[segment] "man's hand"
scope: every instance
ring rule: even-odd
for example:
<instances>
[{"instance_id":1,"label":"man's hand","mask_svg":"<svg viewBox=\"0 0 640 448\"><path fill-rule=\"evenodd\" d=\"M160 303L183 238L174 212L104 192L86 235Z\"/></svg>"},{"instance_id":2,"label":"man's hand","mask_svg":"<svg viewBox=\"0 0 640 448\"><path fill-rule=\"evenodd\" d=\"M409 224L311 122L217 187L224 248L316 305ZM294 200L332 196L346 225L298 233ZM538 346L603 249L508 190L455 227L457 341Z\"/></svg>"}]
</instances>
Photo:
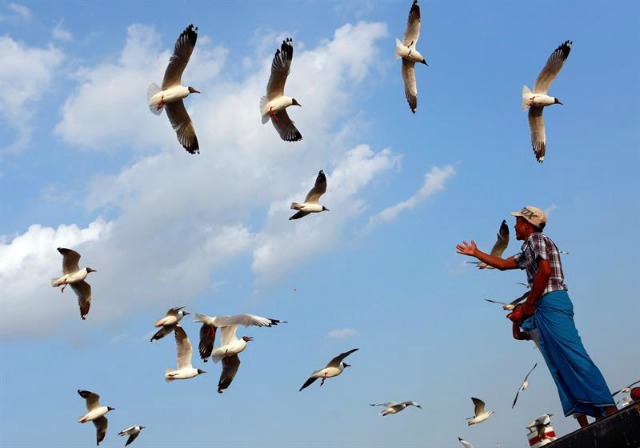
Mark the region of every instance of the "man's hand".
<instances>
[{"instance_id":1,"label":"man's hand","mask_svg":"<svg viewBox=\"0 0 640 448\"><path fill-rule=\"evenodd\" d=\"M465 241L461 244L456 245L457 253L471 256L475 256L475 252L477 248L475 241L471 240L471 243L468 243Z\"/></svg>"},{"instance_id":2,"label":"man's hand","mask_svg":"<svg viewBox=\"0 0 640 448\"><path fill-rule=\"evenodd\" d=\"M534 315L535 311L535 306L527 302L525 302L516 306L512 312L506 316L509 319L513 322L520 324L529 317Z\"/></svg>"}]
</instances>

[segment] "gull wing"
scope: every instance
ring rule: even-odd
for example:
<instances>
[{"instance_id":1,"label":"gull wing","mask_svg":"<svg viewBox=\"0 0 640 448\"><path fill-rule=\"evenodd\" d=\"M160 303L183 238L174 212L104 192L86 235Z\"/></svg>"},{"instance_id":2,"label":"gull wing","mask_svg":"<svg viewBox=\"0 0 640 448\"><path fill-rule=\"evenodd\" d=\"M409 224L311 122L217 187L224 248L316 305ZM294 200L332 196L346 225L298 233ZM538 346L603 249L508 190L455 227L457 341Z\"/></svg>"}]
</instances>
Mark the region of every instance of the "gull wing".
<instances>
[{"instance_id":1,"label":"gull wing","mask_svg":"<svg viewBox=\"0 0 640 448\"><path fill-rule=\"evenodd\" d=\"M194 126L182 100L181 100L165 104L165 109L170 122L177 135L178 140L183 147L191 154L199 153L199 145Z\"/></svg>"},{"instance_id":2,"label":"gull wing","mask_svg":"<svg viewBox=\"0 0 640 448\"><path fill-rule=\"evenodd\" d=\"M371 406L380 406L387 407L387 408L395 405L399 403L393 402L384 402L386 403L382 403L368 404Z\"/></svg>"},{"instance_id":3,"label":"gull wing","mask_svg":"<svg viewBox=\"0 0 640 448\"><path fill-rule=\"evenodd\" d=\"M338 367L343 360L345 358L355 351L359 350L360 349L356 348L343 353L333 358L326 366L327 367Z\"/></svg>"},{"instance_id":4,"label":"gull wing","mask_svg":"<svg viewBox=\"0 0 640 448\"><path fill-rule=\"evenodd\" d=\"M299 390L300 391L301 391L309 386L315 382L318 378L319 377L313 376L312 376L308 378L303 385ZM316 373L315 371L314 374Z\"/></svg>"},{"instance_id":5,"label":"gull wing","mask_svg":"<svg viewBox=\"0 0 640 448\"><path fill-rule=\"evenodd\" d=\"M69 284L76 295L78 299L78 303L82 320L85 320L90 308L92 296L90 284L83 280L84 281Z\"/></svg>"},{"instance_id":6,"label":"gull wing","mask_svg":"<svg viewBox=\"0 0 640 448\"><path fill-rule=\"evenodd\" d=\"M544 159L546 150L546 137L545 126L543 116L543 107L530 107L528 115L531 134L531 142L537 161L541 163Z\"/></svg>"},{"instance_id":7,"label":"gull wing","mask_svg":"<svg viewBox=\"0 0 640 448\"><path fill-rule=\"evenodd\" d=\"M305 199L305 203L318 203L320 197L326 192L327 186L327 181L325 173L321 169L317 176L314 187L309 191Z\"/></svg>"},{"instance_id":8,"label":"gull wing","mask_svg":"<svg viewBox=\"0 0 640 448\"><path fill-rule=\"evenodd\" d=\"M489 299L483 299L486 301L492 303L504 305L508 305L507 304L506 302L502 302Z\"/></svg>"},{"instance_id":9,"label":"gull wing","mask_svg":"<svg viewBox=\"0 0 640 448\"><path fill-rule=\"evenodd\" d=\"M151 342L161 339L173 331L175 327L175 325L170 325L166 326L161 326L159 330L153 335L150 341Z\"/></svg>"},{"instance_id":10,"label":"gull wing","mask_svg":"<svg viewBox=\"0 0 640 448\"><path fill-rule=\"evenodd\" d=\"M472 399L474 406L474 412L475 416L476 416L484 412L485 404L482 400L481 400L477 398L473 397L470 399Z\"/></svg>"},{"instance_id":11,"label":"gull wing","mask_svg":"<svg viewBox=\"0 0 640 448\"><path fill-rule=\"evenodd\" d=\"M79 266L79 262L81 255L77 252L73 250L65 248L57 248L58 252L63 256L63 274L67 274L76 272L80 269Z\"/></svg>"},{"instance_id":12,"label":"gull wing","mask_svg":"<svg viewBox=\"0 0 640 448\"><path fill-rule=\"evenodd\" d=\"M240 361L237 354L230 357L224 357L222 360L222 370L218 385L218 392L221 393L229 387L234 378L237 373L238 369L240 365Z\"/></svg>"},{"instance_id":13,"label":"gull wing","mask_svg":"<svg viewBox=\"0 0 640 448\"><path fill-rule=\"evenodd\" d=\"M503 253L507 247L509 242L509 228L507 224L506 220L503 220L500 227L499 231L497 234L497 239L491 250L490 254L494 256L501 257Z\"/></svg>"},{"instance_id":14,"label":"gull wing","mask_svg":"<svg viewBox=\"0 0 640 448\"><path fill-rule=\"evenodd\" d=\"M273 114L275 115L271 120L274 127L280 136L282 140L292 142L298 141L302 140L302 135L296 127L294 122L290 118L285 108Z\"/></svg>"},{"instance_id":15,"label":"gull wing","mask_svg":"<svg viewBox=\"0 0 640 448\"><path fill-rule=\"evenodd\" d=\"M402 61L402 75L404 83L405 95L409 105L412 112L415 113L417 106L417 89L415 73L415 62L404 59Z\"/></svg>"},{"instance_id":16,"label":"gull wing","mask_svg":"<svg viewBox=\"0 0 640 448\"><path fill-rule=\"evenodd\" d=\"M175 330L175 336L177 347L177 365L178 369L192 366L192 347L190 342L184 330L180 325L176 325Z\"/></svg>"},{"instance_id":17,"label":"gull wing","mask_svg":"<svg viewBox=\"0 0 640 448\"><path fill-rule=\"evenodd\" d=\"M612 397L616 395L621 392L626 391L631 389L631 387L638 383L640 383L640 380L639 380L617 391L612 394Z\"/></svg>"},{"instance_id":18,"label":"gull wing","mask_svg":"<svg viewBox=\"0 0 640 448\"><path fill-rule=\"evenodd\" d=\"M421 22L420 17L420 8L418 2L418 0L414 0L408 16L407 25L406 30L404 34L403 41L404 45L408 47L413 46L414 48L418 40L420 32L420 26Z\"/></svg>"},{"instance_id":19,"label":"gull wing","mask_svg":"<svg viewBox=\"0 0 640 448\"><path fill-rule=\"evenodd\" d=\"M242 325L246 327L251 326L265 326L269 327L277 325L281 323L287 323L285 321L249 314L238 314L240 315L226 316L215 316L215 325L218 327L223 327L233 325Z\"/></svg>"},{"instance_id":20,"label":"gull wing","mask_svg":"<svg viewBox=\"0 0 640 448\"><path fill-rule=\"evenodd\" d=\"M183 72L186 67L195 46L197 38L197 34L198 28L190 24L181 34L177 40L174 48L174 52L170 59L169 63L166 69L162 85L162 90L165 90L170 87L174 86L181 85L181 77Z\"/></svg>"},{"instance_id":21,"label":"gull wing","mask_svg":"<svg viewBox=\"0 0 640 448\"><path fill-rule=\"evenodd\" d=\"M237 340L236 332L238 325L230 325L228 326L221 327L221 339L220 346L225 346L230 343Z\"/></svg>"},{"instance_id":22,"label":"gull wing","mask_svg":"<svg viewBox=\"0 0 640 448\"><path fill-rule=\"evenodd\" d=\"M125 447L132 443L138 436L140 433L141 432L136 432L138 433L131 434L128 439L125 445Z\"/></svg>"},{"instance_id":23,"label":"gull wing","mask_svg":"<svg viewBox=\"0 0 640 448\"><path fill-rule=\"evenodd\" d=\"M101 441L105 438L107 430L108 424L108 420L104 415L92 421L95 425L96 431L97 445L99 445Z\"/></svg>"},{"instance_id":24,"label":"gull wing","mask_svg":"<svg viewBox=\"0 0 640 448\"><path fill-rule=\"evenodd\" d=\"M572 41L567 40L554 51L548 59L544 67L538 76L533 89L533 93L541 93L546 94L549 87L561 69L569 54L571 49Z\"/></svg>"},{"instance_id":25,"label":"gull wing","mask_svg":"<svg viewBox=\"0 0 640 448\"><path fill-rule=\"evenodd\" d=\"M87 409L90 413L94 409L100 406L99 399L101 398L98 394L85 390L77 390L78 394L83 398L84 398L86 402Z\"/></svg>"},{"instance_id":26,"label":"gull wing","mask_svg":"<svg viewBox=\"0 0 640 448\"><path fill-rule=\"evenodd\" d=\"M268 101L284 95L284 89L287 77L289 73L293 55L292 38L287 38L281 43L281 48L276 50L273 60L271 70L271 74L267 86L266 95Z\"/></svg>"},{"instance_id":27,"label":"gull wing","mask_svg":"<svg viewBox=\"0 0 640 448\"><path fill-rule=\"evenodd\" d=\"M462 445L466 448L473 448L473 445L467 441L463 439L460 437L458 437L458 439Z\"/></svg>"},{"instance_id":28,"label":"gull wing","mask_svg":"<svg viewBox=\"0 0 640 448\"><path fill-rule=\"evenodd\" d=\"M200 332L199 351L201 359L205 362L207 362L212 353L215 340L216 330L217 329L215 326L204 323L201 327Z\"/></svg>"}]
</instances>

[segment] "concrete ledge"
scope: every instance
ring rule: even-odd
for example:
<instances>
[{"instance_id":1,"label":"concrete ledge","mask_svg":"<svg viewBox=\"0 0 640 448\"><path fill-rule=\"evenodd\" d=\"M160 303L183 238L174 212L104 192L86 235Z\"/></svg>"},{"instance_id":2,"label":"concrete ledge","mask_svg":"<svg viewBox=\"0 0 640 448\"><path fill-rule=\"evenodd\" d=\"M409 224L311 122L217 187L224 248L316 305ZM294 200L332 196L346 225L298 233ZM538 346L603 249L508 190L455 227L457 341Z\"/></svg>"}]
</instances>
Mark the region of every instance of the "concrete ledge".
<instances>
[{"instance_id":1,"label":"concrete ledge","mask_svg":"<svg viewBox=\"0 0 640 448\"><path fill-rule=\"evenodd\" d=\"M587 427L576 431L562 437L551 443L546 445L546 448L640 448L640 403L635 403L626 407L614 414L591 424Z\"/></svg>"}]
</instances>

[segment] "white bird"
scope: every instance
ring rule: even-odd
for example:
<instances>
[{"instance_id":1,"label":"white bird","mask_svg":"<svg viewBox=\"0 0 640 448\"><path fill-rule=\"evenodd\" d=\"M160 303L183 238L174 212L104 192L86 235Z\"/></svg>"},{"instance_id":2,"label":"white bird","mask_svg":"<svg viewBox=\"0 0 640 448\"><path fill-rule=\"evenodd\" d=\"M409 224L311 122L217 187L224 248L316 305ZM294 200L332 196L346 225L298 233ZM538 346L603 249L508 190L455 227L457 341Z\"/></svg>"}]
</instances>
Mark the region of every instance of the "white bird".
<instances>
[{"instance_id":1,"label":"white bird","mask_svg":"<svg viewBox=\"0 0 640 448\"><path fill-rule=\"evenodd\" d=\"M301 106L295 98L284 95L284 89L287 78L289 74L293 55L292 38L286 38L282 43L281 48L276 50L272 64L270 78L267 85L266 95L261 98L260 105L262 120L263 125L270 119L282 140L292 142L301 140L302 136L288 115L286 108L293 105L297 106Z\"/></svg>"},{"instance_id":2,"label":"white bird","mask_svg":"<svg viewBox=\"0 0 640 448\"><path fill-rule=\"evenodd\" d=\"M318 202L321 196L326 192L327 184L326 177L322 169L318 174L313 188L308 193L303 203L292 202L290 208L299 211L288 219L293 220L301 218L311 213L318 213L324 211L328 211L330 210Z\"/></svg>"},{"instance_id":3,"label":"white bird","mask_svg":"<svg viewBox=\"0 0 640 448\"><path fill-rule=\"evenodd\" d=\"M170 122L177 135L178 140L187 151L192 154L199 153L198 141L192 121L184 105L183 101L190 93L201 93L191 86L183 86L181 78L196 44L198 28L190 24L181 34L176 42L173 54L166 69L161 88L152 82L149 86L147 94L149 107L152 113L159 115L165 107Z\"/></svg>"},{"instance_id":4,"label":"white bird","mask_svg":"<svg viewBox=\"0 0 640 448\"><path fill-rule=\"evenodd\" d=\"M415 64L416 62L428 65L425 59L417 50L416 46L420 33L421 20L420 17L420 8L417 0L414 0L409 13L406 30L402 42L396 38L395 58L402 58L402 75L404 83L405 95L412 112L415 113L417 106L417 89L415 73Z\"/></svg>"},{"instance_id":5,"label":"white bird","mask_svg":"<svg viewBox=\"0 0 640 448\"><path fill-rule=\"evenodd\" d=\"M466 448L473 448L473 445L467 441L463 439L460 437L458 437L458 439L462 445Z\"/></svg>"},{"instance_id":6,"label":"white bird","mask_svg":"<svg viewBox=\"0 0 640 448\"><path fill-rule=\"evenodd\" d=\"M572 45L572 41L567 40L556 49L550 56L535 82L533 92L525 85L522 92L522 110L530 109L528 115L531 132L531 142L537 161L541 163L544 159L546 150L546 136L544 120L542 115L544 107L555 104L562 104L557 98L547 95L548 90L551 84L558 74L569 55Z\"/></svg>"},{"instance_id":7,"label":"white bird","mask_svg":"<svg viewBox=\"0 0 640 448\"><path fill-rule=\"evenodd\" d=\"M128 435L129 437L125 445L125 447L132 443L138 436L140 432L146 427L137 425L135 426L131 426L125 429L118 433L119 436L123 436Z\"/></svg>"},{"instance_id":8,"label":"white bird","mask_svg":"<svg viewBox=\"0 0 640 448\"><path fill-rule=\"evenodd\" d=\"M509 228L507 224L506 220L503 220L496 236L496 241L493 246L489 254L496 257L502 257L502 256L508 245L509 241ZM479 269L494 269L493 267L483 262L472 262L476 264Z\"/></svg>"},{"instance_id":9,"label":"white bird","mask_svg":"<svg viewBox=\"0 0 640 448\"><path fill-rule=\"evenodd\" d=\"M150 341L158 340L162 338L173 331L176 325L181 321L183 317L190 314L188 311L183 310L184 306L179 307L175 307L168 310L164 318L158 320L155 324L156 327L161 327L152 337Z\"/></svg>"},{"instance_id":10,"label":"white bird","mask_svg":"<svg viewBox=\"0 0 640 448\"><path fill-rule=\"evenodd\" d=\"M174 370L170 368L166 370L165 379L167 382L175 380L192 378L207 372L192 367L192 346L184 330L180 325L176 325L174 330L177 348L177 369Z\"/></svg>"},{"instance_id":11,"label":"white bird","mask_svg":"<svg viewBox=\"0 0 640 448\"><path fill-rule=\"evenodd\" d=\"M322 386L327 378L331 378L340 375L346 367L350 367L350 364L343 362L343 359L359 349L355 348L341 354L335 357L322 369L314 371L299 390L301 391L313 383L319 378L323 378L320 385Z\"/></svg>"},{"instance_id":12,"label":"white bird","mask_svg":"<svg viewBox=\"0 0 640 448\"><path fill-rule=\"evenodd\" d=\"M196 313L195 321L203 323L200 332L199 352L202 359L207 362L210 355L214 362L222 361L222 370L218 385L218 393L223 393L230 385L237 373L240 364L239 353L245 350L248 342L253 340L253 337L244 336L238 339L236 333L238 325L251 326L265 326L269 327L287 322L248 314L229 316L217 316L211 317ZM221 342L219 347L213 350L217 328L221 328Z\"/></svg>"},{"instance_id":13,"label":"white bird","mask_svg":"<svg viewBox=\"0 0 640 448\"><path fill-rule=\"evenodd\" d=\"M634 385L640 383L640 380L638 380L623 388L613 393L612 396L613 397L619 393L629 393Z\"/></svg>"},{"instance_id":14,"label":"white bird","mask_svg":"<svg viewBox=\"0 0 640 448\"><path fill-rule=\"evenodd\" d=\"M485 402L475 397L471 397L474 405L474 417L467 418L469 426L480 423L488 419L495 411L485 411Z\"/></svg>"},{"instance_id":15,"label":"white bird","mask_svg":"<svg viewBox=\"0 0 640 448\"><path fill-rule=\"evenodd\" d=\"M542 439L545 438L545 430L548 425L550 425L551 421L550 419L553 414L547 413L549 414L544 414L536 419L532 421L527 425L527 429L529 429L530 433L536 431L538 438Z\"/></svg>"},{"instance_id":16,"label":"white bird","mask_svg":"<svg viewBox=\"0 0 640 448\"><path fill-rule=\"evenodd\" d=\"M107 406L100 406L99 401L100 397L98 394L85 390L77 390L78 394L85 399L88 413L83 416L79 417L79 423L85 423L91 421L93 421L96 431L97 445L99 445L106 435L108 425L108 421L105 415L110 411L114 410L115 408Z\"/></svg>"},{"instance_id":17,"label":"white bird","mask_svg":"<svg viewBox=\"0 0 640 448\"><path fill-rule=\"evenodd\" d=\"M529 291L527 291L519 297L514 300L510 302L505 302L497 301L489 299L483 299L486 301L492 303L501 304L503 310L509 311L513 310L516 306L517 305L528 297Z\"/></svg>"},{"instance_id":18,"label":"white bird","mask_svg":"<svg viewBox=\"0 0 640 448\"><path fill-rule=\"evenodd\" d=\"M82 320L85 320L90 308L92 296L91 291L91 286L85 280L88 274L92 272L98 272L90 267L79 269L79 262L81 255L77 252L73 250L65 248L57 248L58 252L63 256L63 276L52 279L51 285L54 287L62 286L61 291L62 293L67 285L70 285L77 297Z\"/></svg>"},{"instance_id":19,"label":"white bird","mask_svg":"<svg viewBox=\"0 0 640 448\"><path fill-rule=\"evenodd\" d=\"M528 378L532 371L537 367L537 363L535 363L531 370L528 372L520 386L514 398L513 404L512 405L512 409L514 408L518 398L520 391L523 391L527 389L529 385Z\"/></svg>"},{"instance_id":20,"label":"white bird","mask_svg":"<svg viewBox=\"0 0 640 448\"><path fill-rule=\"evenodd\" d=\"M399 402L401 403L393 402L389 402L373 404L370 404L370 406L383 406L386 408L379 415L384 416L391 414L395 414L403 410L409 406L414 406L421 409L421 405L414 401Z\"/></svg>"}]
</instances>

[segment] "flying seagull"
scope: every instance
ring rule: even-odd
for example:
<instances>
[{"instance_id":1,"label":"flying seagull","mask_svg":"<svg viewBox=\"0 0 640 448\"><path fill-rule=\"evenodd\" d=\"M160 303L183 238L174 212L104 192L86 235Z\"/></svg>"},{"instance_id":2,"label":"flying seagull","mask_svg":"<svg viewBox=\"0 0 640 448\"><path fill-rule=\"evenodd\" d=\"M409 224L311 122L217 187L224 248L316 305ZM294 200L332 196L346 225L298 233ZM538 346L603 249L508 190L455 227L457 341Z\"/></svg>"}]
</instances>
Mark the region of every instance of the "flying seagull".
<instances>
[{"instance_id":1,"label":"flying seagull","mask_svg":"<svg viewBox=\"0 0 640 448\"><path fill-rule=\"evenodd\" d=\"M191 86L183 86L181 78L196 44L198 28L190 24L181 34L176 42L173 54L166 69L161 88L152 82L149 86L147 94L149 107L152 113L159 115L165 107L167 115L180 143L191 154L199 153L199 145L193 124L182 100L192 93L201 93Z\"/></svg>"},{"instance_id":2,"label":"flying seagull","mask_svg":"<svg viewBox=\"0 0 640 448\"><path fill-rule=\"evenodd\" d=\"M514 400L512 405L512 409L514 408L518 398L520 391L523 391L527 389L529 385L528 378L529 376L536 367L538 363L535 363L531 370L528 372L520 386L514 398Z\"/></svg>"},{"instance_id":3,"label":"flying seagull","mask_svg":"<svg viewBox=\"0 0 640 448\"><path fill-rule=\"evenodd\" d=\"M629 393L634 385L640 383L640 380L638 380L623 388L617 391L612 394L612 397L614 397L619 393Z\"/></svg>"},{"instance_id":4,"label":"flying seagull","mask_svg":"<svg viewBox=\"0 0 640 448\"><path fill-rule=\"evenodd\" d=\"M319 378L323 378L320 385L322 386L327 378L331 378L340 375L346 367L350 367L350 365L342 361L352 353L358 350L358 348L354 348L335 357L327 364L325 368L315 371L310 376L299 390L301 391L316 381Z\"/></svg>"},{"instance_id":5,"label":"flying seagull","mask_svg":"<svg viewBox=\"0 0 640 448\"><path fill-rule=\"evenodd\" d=\"M370 404L370 406L382 406L386 408L379 415L384 416L391 414L395 414L403 410L409 406L414 406L421 409L421 405L414 401L407 401L398 403L394 402L389 402L373 404Z\"/></svg>"},{"instance_id":6,"label":"flying seagull","mask_svg":"<svg viewBox=\"0 0 640 448\"><path fill-rule=\"evenodd\" d=\"M98 272L90 267L79 269L79 262L81 255L77 252L73 250L65 248L57 248L58 252L63 256L63 276L52 279L52 287L62 286L61 291L62 293L66 285L70 285L77 297L81 318L85 320L90 308L92 296L91 291L91 286L85 280L88 274L92 272Z\"/></svg>"},{"instance_id":7,"label":"flying seagull","mask_svg":"<svg viewBox=\"0 0 640 448\"><path fill-rule=\"evenodd\" d=\"M83 416L79 417L79 422L83 424L92 420L96 428L97 445L99 445L106 435L108 425L108 421L105 415L110 411L116 409L108 406L100 406L99 401L100 397L98 394L85 390L77 390L78 394L85 399L88 412Z\"/></svg>"},{"instance_id":8,"label":"flying seagull","mask_svg":"<svg viewBox=\"0 0 640 448\"><path fill-rule=\"evenodd\" d=\"M489 254L496 257L501 257L508 245L509 241L509 228L507 224L506 220L503 220L500 226L499 231L496 236L496 241L493 246ZM472 262L476 264L479 269L494 269L493 267L483 262Z\"/></svg>"},{"instance_id":9,"label":"flying seagull","mask_svg":"<svg viewBox=\"0 0 640 448\"><path fill-rule=\"evenodd\" d=\"M138 436L140 432L146 427L137 425L135 426L131 426L125 429L118 433L119 436L123 436L128 435L129 437L125 445L125 447L132 443Z\"/></svg>"},{"instance_id":10,"label":"flying seagull","mask_svg":"<svg viewBox=\"0 0 640 448\"><path fill-rule=\"evenodd\" d=\"M420 18L420 7L417 0L414 0L409 13L406 30L402 42L396 38L395 58L402 58L402 75L404 83L405 95L412 113L415 113L417 106L417 89L415 73L415 63L422 63L428 66L426 61L416 48L416 45L419 37L421 21Z\"/></svg>"},{"instance_id":11,"label":"flying seagull","mask_svg":"<svg viewBox=\"0 0 640 448\"><path fill-rule=\"evenodd\" d=\"M521 296L510 302L509 303L505 302L497 301L489 299L483 299L486 301L492 303L501 304L503 310L510 311L514 309L519 303L526 299L530 291L527 290L526 292L521 295Z\"/></svg>"},{"instance_id":12,"label":"flying seagull","mask_svg":"<svg viewBox=\"0 0 640 448\"><path fill-rule=\"evenodd\" d=\"M272 123L282 140L292 142L302 140L302 136L288 115L286 108L292 105L301 106L295 98L284 95L284 89L286 81L290 71L293 54L292 38L286 38L282 43L281 48L276 50L272 64L270 78L267 85L266 95L261 98L260 103L262 122L264 124L271 118Z\"/></svg>"},{"instance_id":13,"label":"flying seagull","mask_svg":"<svg viewBox=\"0 0 640 448\"><path fill-rule=\"evenodd\" d=\"M326 192L327 184L326 176L322 170L320 170L317 176L314 187L309 191L303 203L292 202L290 208L299 211L289 218L289 220L293 220L301 218L311 213L318 213L324 211L329 211L329 209L318 203L320 197Z\"/></svg>"},{"instance_id":14,"label":"flying seagull","mask_svg":"<svg viewBox=\"0 0 640 448\"><path fill-rule=\"evenodd\" d=\"M555 104L562 104L557 98L547 95L547 91L568 57L572 46L572 41L567 40L556 49L550 56L535 82L533 92L525 85L522 92L522 110L529 109L528 118L531 131L531 142L537 161L541 163L544 159L546 150L546 137L544 120L542 115L544 107Z\"/></svg>"},{"instance_id":15,"label":"flying seagull","mask_svg":"<svg viewBox=\"0 0 640 448\"><path fill-rule=\"evenodd\" d=\"M458 437L459 442L466 448L473 448L473 445L467 441L465 440L460 437Z\"/></svg>"},{"instance_id":16,"label":"flying seagull","mask_svg":"<svg viewBox=\"0 0 640 448\"><path fill-rule=\"evenodd\" d=\"M174 330L177 349L177 369L167 369L165 375L165 379L167 382L175 380L186 379L192 378L207 372L192 367L192 346L184 330L180 325L176 325Z\"/></svg>"},{"instance_id":17,"label":"flying seagull","mask_svg":"<svg viewBox=\"0 0 640 448\"><path fill-rule=\"evenodd\" d=\"M203 323L200 332L199 352L202 359L207 362L210 355L214 362L222 361L222 370L218 385L218 393L223 393L230 385L237 373L240 364L239 353L245 350L248 342L254 339L245 335L239 339L236 334L238 325L249 326L265 326L269 327L287 322L248 314L229 316L216 316L212 317L196 313L195 321ZM219 347L213 350L217 328L221 328L221 342Z\"/></svg>"},{"instance_id":18,"label":"flying seagull","mask_svg":"<svg viewBox=\"0 0 640 448\"><path fill-rule=\"evenodd\" d=\"M175 327L180 321L183 317L190 314L188 311L183 310L184 306L179 307L175 307L168 310L164 318L160 319L155 323L155 327L161 327L152 337L150 341L158 340L162 338L173 331Z\"/></svg>"},{"instance_id":19,"label":"flying seagull","mask_svg":"<svg viewBox=\"0 0 640 448\"><path fill-rule=\"evenodd\" d=\"M475 397L471 397L472 401L474 405L474 417L467 418L468 422L468 426L480 423L488 419L495 411L485 411L485 402Z\"/></svg>"}]
</instances>

